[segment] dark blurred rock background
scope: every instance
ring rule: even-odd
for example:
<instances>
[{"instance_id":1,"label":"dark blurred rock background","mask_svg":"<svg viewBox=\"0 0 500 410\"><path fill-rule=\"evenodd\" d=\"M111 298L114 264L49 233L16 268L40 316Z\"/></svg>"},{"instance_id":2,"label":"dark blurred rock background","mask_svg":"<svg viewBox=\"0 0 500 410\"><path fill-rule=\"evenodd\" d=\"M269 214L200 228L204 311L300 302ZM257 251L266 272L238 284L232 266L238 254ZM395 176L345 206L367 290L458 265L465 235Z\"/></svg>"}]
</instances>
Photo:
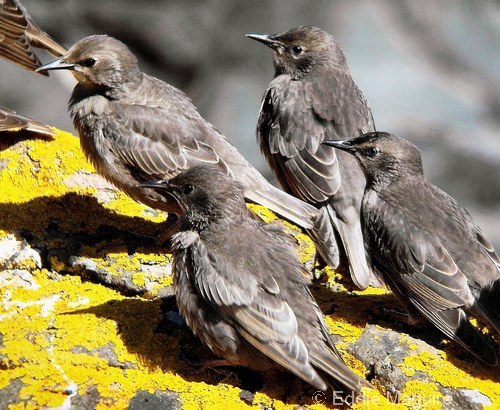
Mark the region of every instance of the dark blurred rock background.
<instances>
[{"instance_id":1,"label":"dark blurred rock background","mask_svg":"<svg viewBox=\"0 0 500 410\"><path fill-rule=\"evenodd\" d=\"M92 34L109 34L126 42L137 55L143 70L184 90L206 118L218 127L268 179L272 176L256 145L254 132L262 95L273 74L270 49L245 38L244 33L276 33L302 24L319 26L333 34L344 49L354 78L370 102L378 129L393 132L409 139L422 149L427 177L454 197L471 212L486 234L500 251L500 4L495 0L391 1L325 1L284 0L230 1L217 0L163 1L113 0L99 1L63 0L59 1L22 0L36 22L67 48L84 36ZM68 131L74 131L66 107L72 87L72 78L64 73L57 73L48 79L21 69L2 60L0 64L0 104ZM42 61L47 62L53 58L40 52Z\"/></svg>"}]
</instances>

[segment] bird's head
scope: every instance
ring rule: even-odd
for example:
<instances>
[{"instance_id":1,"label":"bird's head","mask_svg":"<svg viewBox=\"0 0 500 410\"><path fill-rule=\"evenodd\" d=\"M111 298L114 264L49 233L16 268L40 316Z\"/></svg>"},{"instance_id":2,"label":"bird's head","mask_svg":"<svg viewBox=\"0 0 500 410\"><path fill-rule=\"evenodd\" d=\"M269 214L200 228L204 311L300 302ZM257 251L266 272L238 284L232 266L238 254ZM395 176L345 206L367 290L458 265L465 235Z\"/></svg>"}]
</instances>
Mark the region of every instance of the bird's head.
<instances>
[{"instance_id":1,"label":"bird's head","mask_svg":"<svg viewBox=\"0 0 500 410\"><path fill-rule=\"evenodd\" d=\"M393 180L403 173L417 175L423 175L423 170L420 152L417 147L405 139L386 132L371 132L356 138L343 140L335 140L323 141L323 143L354 155L358 160L363 168L368 181L376 183L388 182Z\"/></svg>"},{"instance_id":2,"label":"bird's head","mask_svg":"<svg viewBox=\"0 0 500 410\"><path fill-rule=\"evenodd\" d=\"M300 26L281 34L247 34L248 37L264 44L273 49L274 53L274 62L276 71L276 75L282 74L286 74L290 75L294 78L298 78L325 67L334 66L347 70L346 60L342 51L332 36L319 28L307 26Z\"/></svg>"},{"instance_id":3,"label":"bird's head","mask_svg":"<svg viewBox=\"0 0 500 410\"><path fill-rule=\"evenodd\" d=\"M72 71L79 83L89 88L116 89L138 78L139 70L137 59L125 44L114 38L104 35L95 35L86 37L74 44L61 58L37 68L37 72L45 72L51 70L67 69Z\"/></svg>"},{"instance_id":4,"label":"bird's head","mask_svg":"<svg viewBox=\"0 0 500 410\"><path fill-rule=\"evenodd\" d=\"M231 177L214 166L203 165L194 167L183 172L168 181L162 181L143 183L142 186L152 188L161 194L174 197L182 211L182 216L192 229L200 231L212 223L226 217L230 220L235 219L246 212L243 187Z\"/></svg>"}]
</instances>

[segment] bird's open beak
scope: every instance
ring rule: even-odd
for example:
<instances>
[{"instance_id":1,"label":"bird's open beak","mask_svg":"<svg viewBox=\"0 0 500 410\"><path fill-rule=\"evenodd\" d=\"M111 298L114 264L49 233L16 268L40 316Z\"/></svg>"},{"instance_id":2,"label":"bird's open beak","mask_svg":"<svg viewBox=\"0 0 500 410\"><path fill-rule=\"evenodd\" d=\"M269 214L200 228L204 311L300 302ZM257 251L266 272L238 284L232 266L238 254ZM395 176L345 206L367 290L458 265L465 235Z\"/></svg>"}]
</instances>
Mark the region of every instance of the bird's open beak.
<instances>
[{"instance_id":1,"label":"bird's open beak","mask_svg":"<svg viewBox=\"0 0 500 410\"><path fill-rule=\"evenodd\" d=\"M281 45L276 39L275 40L273 35L263 34L246 34L246 37L253 39L262 43L270 47L275 50L281 46Z\"/></svg>"},{"instance_id":2,"label":"bird's open beak","mask_svg":"<svg viewBox=\"0 0 500 410\"><path fill-rule=\"evenodd\" d=\"M353 153L357 151L357 149L352 144L350 140L327 140L322 142L323 144L348 152Z\"/></svg>"},{"instance_id":3,"label":"bird's open beak","mask_svg":"<svg viewBox=\"0 0 500 410\"><path fill-rule=\"evenodd\" d=\"M59 59L55 60L39 67L36 70L36 72L46 72L50 70L70 69L70 70L74 68L75 64L71 63L67 63L61 58Z\"/></svg>"}]
</instances>

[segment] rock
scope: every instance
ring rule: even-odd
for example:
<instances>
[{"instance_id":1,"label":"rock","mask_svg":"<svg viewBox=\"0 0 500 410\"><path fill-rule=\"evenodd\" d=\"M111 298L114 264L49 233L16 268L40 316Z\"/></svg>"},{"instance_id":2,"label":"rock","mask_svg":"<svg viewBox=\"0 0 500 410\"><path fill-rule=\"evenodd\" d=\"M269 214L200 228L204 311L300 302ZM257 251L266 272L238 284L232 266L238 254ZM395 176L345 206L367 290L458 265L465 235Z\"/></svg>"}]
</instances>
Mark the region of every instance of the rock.
<instances>
[{"instance_id":1,"label":"rock","mask_svg":"<svg viewBox=\"0 0 500 410\"><path fill-rule=\"evenodd\" d=\"M17 239L15 235L9 234L0 239L0 270L7 269L33 269L42 267L42 263L40 253L29 245L25 239Z\"/></svg>"},{"instance_id":2,"label":"rock","mask_svg":"<svg viewBox=\"0 0 500 410\"><path fill-rule=\"evenodd\" d=\"M1 136L0 142L0 209L0 408L60 408L77 409L100 408L242 408L283 409L330 408L335 402L329 392L320 394L290 375L270 372L263 374L235 368L230 377L211 370L195 371L191 363L214 357L192 333L178 315L172 295L171 258L154 240L167 216L136 203L98 177L82 155L77 138L59 131L52 141ZM316 272L324 279L312 285L312 291L326 317L326 322L348 366L371 381L375 389L364 391L364 400L353 405L360 409L480 408L484 406L500 407L500 377L497 369L486 368L431 329L416 329L388 320L382 313L386 307L397 308L397 301L382 289L371 288L362 292L349 291L349 280L326 268ZM314 251L310 240L293 226L285 223L290 234L296 237L301 261L313 267ZM283 224L274 215L262 207L251 205L266 221Z\"/></svg>"},{"instance_id":3,"label":"rock","mask_svg":"<svg viewBox=\"0 0 500 410\"><path fill-rule=\"evenodd\" d=\"M347 350L363 363L370 370L370 380L383 387L386 397L392 402L424 408L435 406L450 409L481 409L483 405L492 405L491 398L475 389L451 388L459 386L470 386L468 380L472 380L471 376L456 368L447 361L445 353L422 341L402 333L372 325L368 325L361 336L356 342L349 346ZM490 369L484 373L494 376L494 371ZM408 395L408 390L414 390L413 394Z\"/></svg>"},{"instance_id":4,"label":"rock","mask_svg":"<svg viewBox=\"0 0 500 410\"><path fill-rule=\"evenodd\" d=\"M172 279L171 274L171 262L169 257L165 256L155 257L148 255L139 256L123 255L108 255L101 258L88 258L70 254L66 249L53 249L48 252L47 259L51 268L60 272L72 273L109 286L131 295L144 295L153 291L162 292L162 296L173 292L164 288L171 288Z\"/></svg>"},{"instance_id":5,"label":"rock","mask_svg":"<svg viewBox=\"0 0 500 410\"><path fill-rule=\"evenodd\" d=\"M172 393L168 393L157 391L153 394L143 391L138 391L134 397L129 403L128 410L156 410L160 409L179 410L181 409L181 402L178 397L180 395Z\"/></svg>"}]
</instances>

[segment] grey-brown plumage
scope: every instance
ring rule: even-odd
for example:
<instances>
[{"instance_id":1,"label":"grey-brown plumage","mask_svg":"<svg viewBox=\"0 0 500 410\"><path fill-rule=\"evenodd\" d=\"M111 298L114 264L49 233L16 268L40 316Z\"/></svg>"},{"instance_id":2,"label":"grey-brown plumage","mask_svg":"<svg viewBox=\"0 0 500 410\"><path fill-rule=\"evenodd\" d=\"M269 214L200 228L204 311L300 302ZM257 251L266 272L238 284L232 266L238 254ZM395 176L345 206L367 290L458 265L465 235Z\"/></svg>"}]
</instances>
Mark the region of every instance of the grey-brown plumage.
<instances>
[{"instance_id":1,"label":"grey-brown plumage","mask_svg":"<svg viewBox=\"0 0 500 410\"><path fill-rule=\"evenodd\" d=\"M423 316L447 336L459 343L483 361L492 364L498 364L497 348L492 341L470 324L467 315L472 315L492 326L500 333L500 260L493 248L467 211L452 198L424 178L420 153L414 145L403 139L388 133L370 133L356 139L340 141L330 141L324 143L353 154L362 165L368 181L362 204L362 217L366 240L374 267L380 272L384 281L407 307L410 314Z\"/></svg>"},{"instance_id":2,"label":"grey-brown plumage","mask_svg":"<svg viewBox=\"0 0 500 410\"><path fill-rule=\"evenodd\" d=\"M0 55L14 63L28 70L35 71L41 64L40 60L34 52L32 47L40 48L44 49L51 54L57 57L61 56L66 52L65 48L61 46L45 32L39 28L18 0L0 0ZM39 74L48 75L46 71Z\"/></svg>"},{"instance_id":3,"label":"grey-brown plumage","mask_svg":"<svg viewBox=\"0 0 500 410\"><path fill-rule=\"evenodd\" d=\"M79 133L83 151L99 173L134 199L152 207L175 213L180 213L177 203L149 188L141 186L140 182L171 178L183 171L199 164L215 164L224 172L232 176L243 185L247 199L265 206L303 227L311 227L317 215L315 208L274 187L254 168L242 156L212 125L202 118L187 96L181 91L158 79L141 72L136 58L125 44L116 39L101 34L82 39L74 45L59 59L43 66L38 70L69 69L78 81L71 98L69 108L75 127Z\"/></svg>"},{"instance_id":4,"label":"grey-brown plumage","mask_svg":"<svg viewBox=\"0 0 500 410\"><path fill-rule=\"evenodd\" d=\"M0 132L24 130L44 135L51 136L55 135L54 129L45 124L21 115L10 109L4 107L0 107Z\"/></svg>"},{"instance_id":5,"label":"grey-brown plumage","mask_svg":"<svg viewBox=\"0 0 500 410\"><path fill-rule=\"evenodd\" d=\"M311 233L319 252L326 262L335 268L339 263L339 252L335 237L337 232L347 256L353 281L360 288L366 288L373 278L365 254L359 215L361 201L365 184L364 176L357 162L350 156L320 143L324 140L350 138L375 129L371 112L363 95L351 78L343 52L331 35L317 28L301 26L282 34L270 35L246 35L273 48L275 75L264 95L257 127L257 137L262 151L284 189L295 196L318 207L321 212L323 230Z\"/></svg>"},{"instance_id":6,"label":"grey-brown plumage","mask_svg":"<svg viewBox=\"0 0 500 410\"><path fill-rule=\"evenodd\" d=\"M308 273L300 263L288 237L275 227L249 217L245 206L242 186L213 166L193 167L165 183L148 184L162 193L175 197L184 213L178 221L178 231L173 238L173 268L177 302L181 313L192 330L214 353L233 365L239 365L262 371L273 369L286 369L322 391L327 389L327 385L332 385L350 394L370 385L347 368L335 347L318 307L308 288Z\"/></svg>"}]
</instances>

